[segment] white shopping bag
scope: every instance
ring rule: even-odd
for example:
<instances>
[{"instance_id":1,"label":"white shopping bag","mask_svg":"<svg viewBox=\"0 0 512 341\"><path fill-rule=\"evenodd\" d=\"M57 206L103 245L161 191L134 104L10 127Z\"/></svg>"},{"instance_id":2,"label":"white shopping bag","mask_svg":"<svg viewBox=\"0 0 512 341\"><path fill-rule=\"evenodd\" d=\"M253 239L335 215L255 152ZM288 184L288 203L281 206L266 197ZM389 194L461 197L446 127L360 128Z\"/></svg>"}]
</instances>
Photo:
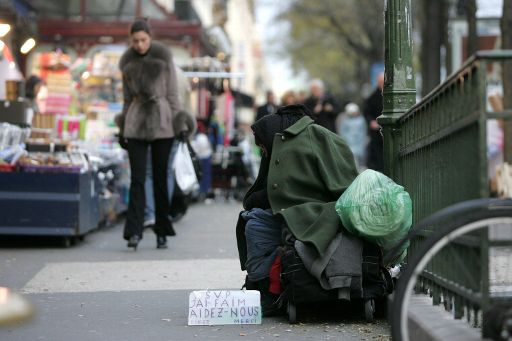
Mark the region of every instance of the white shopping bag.
<instances>
[{"instance_id":1,"label":"white shopping bag","mask_svg":"<svg viewBox=\"0 0 512 341\"><path fill-rule=\"evenodd\" d=\"M198 180L196 174L191 157L186 143L180 142L178 148L174 161L174 166L173 164L177 184L184 193L188 194L199 186Z\"/></svg>"}]
</instances>

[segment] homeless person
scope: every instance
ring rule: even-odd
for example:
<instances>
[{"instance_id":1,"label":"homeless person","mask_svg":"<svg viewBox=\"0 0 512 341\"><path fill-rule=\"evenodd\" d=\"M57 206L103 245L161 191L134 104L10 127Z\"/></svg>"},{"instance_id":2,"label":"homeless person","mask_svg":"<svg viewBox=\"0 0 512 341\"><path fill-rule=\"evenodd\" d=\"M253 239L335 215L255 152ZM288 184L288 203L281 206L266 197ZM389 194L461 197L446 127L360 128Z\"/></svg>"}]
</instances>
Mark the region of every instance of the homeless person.
<instances>
[{"instance_id":1,"label":"homeless person","mask_svg":"<svg viewBox=\"0 0 512 341\"><path fill-rule=\"evenodd\" d=\"M280 108L276 113L267 115L252 125L256 143L262 148L262 158L258 177L243 199L244 211L240 215L246 223L244 229L237 226L237 240L242 270L246 269L248 274L247 289L268 286L269 271L276 256L278 247L283 244L282 238L283 228L287 228L296 239L311 247L321 256L325 254L330 244L342 228L341 222L335 210L335 202L356 177L357 173L354 157L344 140L327 129L315 124L308 109L302 105L291 105ZM262 304L265 315L265 303L262 291Z\"/></svg>"}]
</instances>

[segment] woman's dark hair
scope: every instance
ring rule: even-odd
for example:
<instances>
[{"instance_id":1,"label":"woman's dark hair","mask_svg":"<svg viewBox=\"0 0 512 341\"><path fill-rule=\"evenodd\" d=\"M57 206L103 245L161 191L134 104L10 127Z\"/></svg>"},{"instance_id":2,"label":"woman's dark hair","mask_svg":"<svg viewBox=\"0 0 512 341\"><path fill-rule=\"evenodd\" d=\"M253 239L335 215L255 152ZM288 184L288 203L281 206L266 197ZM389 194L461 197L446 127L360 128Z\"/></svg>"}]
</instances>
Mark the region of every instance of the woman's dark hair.
<instances>
[{"instance_id":1,"label":"woman's dark hair","mask_svg":"<svg viewBox=\"0 0 512 341\"><path fill-rule=\"evenodd\" d=\"M31 75L27 80L25 84L25 94L26 98L33 99L34 99L36 95L35 90L37 84L42 83L42 79L34 75Z\"/></svg>"},{"instance_id":2,"label":"woman's dark hair","mask_svg":"<svg viewBox=\"0 0 512 341\"><path fill-rule=\"evenodd\" d=\"M132 24L130 30L130 35L135 33L138 32L143 31L147 33L147 34L151 36L151 29L147 20L148 19L136 19Z\"/></svg>"}]
</instances>

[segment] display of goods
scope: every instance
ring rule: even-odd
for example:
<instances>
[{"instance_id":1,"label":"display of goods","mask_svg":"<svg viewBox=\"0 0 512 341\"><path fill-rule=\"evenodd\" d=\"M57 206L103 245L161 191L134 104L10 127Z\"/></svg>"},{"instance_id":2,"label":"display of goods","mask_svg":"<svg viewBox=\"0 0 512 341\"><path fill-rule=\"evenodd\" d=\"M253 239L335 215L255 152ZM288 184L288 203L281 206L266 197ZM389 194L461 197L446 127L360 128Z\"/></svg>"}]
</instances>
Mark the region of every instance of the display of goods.
<instances>
[{"instance_id":1,"label":"display of goods","mask_svg":"<svg viewBox=\"0 0 512 341\"><path fill-rule=\"evenodd\" d=\"M63 94L49 93L49 94L46 100L46 104L45 108L46 112L65 114L67 114L72 100L71 95Z\"/></svg>"},{"instance_id":2,"label":"display of goods","mask_svg":"<svg viewBox=\"0 0 512 341\"><path fill-rule=\"evenodd\" d=\"M90 112L100 113L107 112L109 109L108 102L105 101L95 100L89 103L87 110Z\"/></svg>"},{"instance_id":3,"label":"display of goods","mask_svg":"<svg viewBox=\"0 0 512 341\"><path fill-rule=\"evenodd\" d=\"M70 56L66 54L57 52L43 52L45 53L40 53L38 57L39 67L43 69L50 69L54 70L57 69L68 68L70 64L71 60Z\"/></svg>"},{"instance_id":4,"label":"display of goods","mask_svg":"<svg viewBox=\"0 0 512 341\"><path fill-rule=\"evenodd\" d=\"M52 152L50 153L57 152L66 152L68 148L66 143L62 141L58 140L53 140L41 138L37 138L35 139L27 139L26 144L25 144L27 152Z\"/></svg>"},{"instance_id":5,"label":"display of goods","mask_svg":"<svg viewBox=\"0 0 512 341\"><path fill-rule=\"evenodd\" d=\"M32 173L36 172L53 173L80 173L82 167L78 166L57 166L37 165L24 165L20 167L23 172Z\"/></svg>"},{"instance_id":6,"label":"display of goods","mask_svg":"<svg viewBox=\"0 0 512 341\"><path fill-rule=\"evenodd\" d=\"M72 84L72 77L70 73L65 71L61 71L57 72L50 72L47 77L46 82L47 87L50 91L61 92L66 92L70 91L68 87Z\"/></svg>"},{"instance_id":7,"label":"display of goods","mask_svg":"<svg viewBox=\"0 0 512 341\"><path fill-rule=\"evenodd\" d=\"M57 137L66 140L81 139L85 139L85 131L86 127L87 119L85 115L78 115L74 116L61 116L57 117L56 124Z\"/></svg>"},{"instance_id":8,"label":"display of goods","mask_svg":"<svg viewBox=\"0 0 512 341\"><path fill-rule=\"evenodd\" d=\"M0 151L1 151L9 147L18 145L24 143L30 134L30 128L21 128L15 125L12 125L8 123L0 123Z\"/></svg>"},{"instance_id":9,"label":"display of goods","mask_svg":"<svg viewBox=\"0 0 512 341\"><path fill-rule=\"evenodd\" d=\"M87 165L85 158L82 153L74 153L60 152L58 153L29 153L29 155L22 157L18 162L20 169L25 172L80 172L83 167Z\"/></svg>"},{"instance_id":10,"label":"display of goods","mask_svg":"<svg viewBox=\"0 0 512 341\"><path fill-rule=\"evenodd\" d=\"M113 50L108 50L97 52L94 56L92 62L92 73L94 76L111 77L120 77L120 71L118 67L121 56L124 51L121 49L117 49Z\"/></svg>"},{"instance_id":11,"label":"display of goods","mask_svg":"<svg viewBox=\"0 0 512 341\"><path fill-rule=\"evenodd\" d=\"M8 101L15 101L19 98L25 97L25 86L23 81L13 80L6 80L5 83L6 98L4 98Z\"/></svg>"},{"instance_id":12,"label":"display of goods","mask_svg":"<svg viewBox=\"0 0 512 341\"><path fill-rule=\"evenodd\" d=\"M12 172L16 169L16 165L8 164L10 163L4 163L1 159L0 162L0 172Z\"/></svg>"},{"instance_id":13,"label":"display of goods","mask_svg":"<svg viewBox=\"0 0 512 341\"><path fill-rule=\"evenodd\" d=\"M41 108L44 113L68 114L72 101L73 81L70 71L66 69L59 69L55 70L51 69L44 72L47 92L47 95Z\"/></svg>"},{"instance_id":14,"label":"display of goods","mask_svg":"<svg viewBox=\"0 0 512 341\"><path fill-rule=\"evenodd\" d=\"M118 129L117 127L112 127L108 126L106 120L88 120L86 124L85 140L89 142L102 143L112 140L112 137L117 133Z\"/></svg>"}]
</instances>

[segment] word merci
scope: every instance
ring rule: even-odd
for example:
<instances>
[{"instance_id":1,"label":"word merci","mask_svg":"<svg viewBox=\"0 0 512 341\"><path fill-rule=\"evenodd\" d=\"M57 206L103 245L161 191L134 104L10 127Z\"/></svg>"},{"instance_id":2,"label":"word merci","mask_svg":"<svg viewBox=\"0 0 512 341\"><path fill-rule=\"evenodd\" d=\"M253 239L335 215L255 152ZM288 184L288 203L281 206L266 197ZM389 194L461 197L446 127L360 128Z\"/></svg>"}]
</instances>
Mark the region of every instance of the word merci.
<instances>
[{"instance_id":1,"label":"word merci","mask_svg":"<svg viewBox=\"0 0 512 341\"><path fill-rule=\"evenodd\" d=\"M253 290L220 290L208 291L193 291L189 296L189 304L188 325L217 325L240 324L261 324L261 314L260 295L259 291Z\"/></svg>"}]
</instances>

